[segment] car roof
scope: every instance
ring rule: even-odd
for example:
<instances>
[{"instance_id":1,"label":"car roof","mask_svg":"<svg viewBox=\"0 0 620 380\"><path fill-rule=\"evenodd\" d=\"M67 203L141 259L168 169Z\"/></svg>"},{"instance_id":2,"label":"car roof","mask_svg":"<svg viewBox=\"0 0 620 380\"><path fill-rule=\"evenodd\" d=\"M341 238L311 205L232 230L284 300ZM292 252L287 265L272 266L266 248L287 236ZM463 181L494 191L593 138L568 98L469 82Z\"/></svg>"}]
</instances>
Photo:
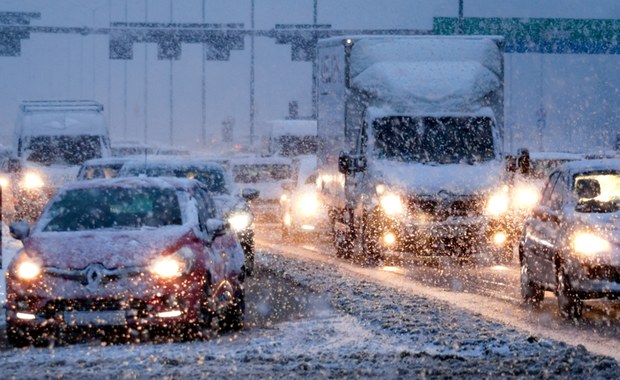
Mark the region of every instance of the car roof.
<instances>
[{"instance_id":1,"label":"car roof","mask_svg":"<svg viewBox=\"0 0 620 380\"><path fill-rule=\"evenodd\" d=\"M561 165L556 169L559 171L568 172L572 174L600 171L615 170L620 171L620 159L594 159L590 160L584 160L570 161Z\"/></svg>"},{"instance_id":2,"label":"car roof","mask_svg":"<svg viewBox=\"0 0 620 380\"><path fill-rule=\"evenodd\" d=\"M557 152L535 151L530 151L529 153L530 159L535 160L579 160L584 158L582 154L566 152Z\"/></svg>"},{"instance_id":3,"label":"car roof","mask_svg":"<svg viewBox=\"0 0 620 380\"><path fill-rule=\"evenodd\" d=\"M225 170L223 163L215 158L205 158L186 156L175 156L150 156L146 158L142 157L141 161L135 160L130 160L125 163L125 167L128 168L144 167L151 168L155 167L174 168L199 167Z\"/></svg>"},{"instance_id":4,"label":"car roof","mask_svg":"<svg viewBox=\"0 0 620 380\"><path fill-rule=\"evenodd\" d=\"M232 165L247 165L256 164L260 165L271 164L285 164L292 165L293 161L291 158L284 157L278 156L252 156L254 157L231 158L229 162Z\"/></svg>"},{"instance_id":5,"label":"car roof","mask_svg":"<svg viewBox=\"0 0 620 380\"><path fill-rule=\"evenodd\" d=\"M129 161L134 160L140 160L140 159L144 160L144 156L139 155L131 156L118 156L102 158L98 158L90 159L84 162L81 166L96 166L107 165L122 164Z\"/></svg>"},{"instance_id":6,"label":"car roof","mask_svg":"<svg viewBox=\"0 0 620 380\"><path fill-rule=\"evenodd\" d=\"M64 185L61 190L91 189L96 188L112 188L116 187L139 188L150 188L154 187L165 188L172 188L178 190L188 190L199 185L198 181L185 178L165 177L115 177L117 178L103 179L95 179L87 181L76 181L70 182Z\"/></svg>"}]
</instances>

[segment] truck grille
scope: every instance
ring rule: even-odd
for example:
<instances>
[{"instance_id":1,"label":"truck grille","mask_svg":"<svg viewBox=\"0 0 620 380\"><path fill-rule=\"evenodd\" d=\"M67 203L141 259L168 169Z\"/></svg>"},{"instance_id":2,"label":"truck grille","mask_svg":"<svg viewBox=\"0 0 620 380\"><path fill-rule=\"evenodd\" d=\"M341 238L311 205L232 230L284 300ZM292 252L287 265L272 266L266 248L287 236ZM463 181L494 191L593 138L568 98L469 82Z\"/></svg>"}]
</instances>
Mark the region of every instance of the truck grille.
<instances>
[{"instance_id":1,"label":"truck grille","mask_svg":"<svg viewBox=\"0 0 620 380\"><path fill-rule=\"evenodd\" d=\"M441 196L411 196L408 200L408 207L410 212L414 214L422 213L432 220L444 220L451 217L472 217L482 215L484 204L483 198L479 196L453 196L449 197Z\"/></svg>"}]
</instances>

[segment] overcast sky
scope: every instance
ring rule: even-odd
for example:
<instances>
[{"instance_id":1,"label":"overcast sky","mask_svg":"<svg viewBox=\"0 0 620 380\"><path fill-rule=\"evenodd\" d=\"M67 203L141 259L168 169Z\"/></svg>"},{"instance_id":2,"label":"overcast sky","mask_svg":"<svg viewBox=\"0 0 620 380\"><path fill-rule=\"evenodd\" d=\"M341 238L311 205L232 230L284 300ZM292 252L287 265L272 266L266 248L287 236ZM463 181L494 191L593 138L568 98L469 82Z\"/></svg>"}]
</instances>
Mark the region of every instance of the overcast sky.
<instances>
[{"instance_id":1,"label":"overcast sky","mask_svg":"<svg viewBox=\"0 0 620 380\"><path fill-rule=\"evenodd\" d=\"M181 59L172 62L172 90L170 84L171 62L157 60L157 47L135 44L133 61L108 60L108 36L32 33L30 40L23 40L21 57L0 57L0 143L9 145L18 102L25 99L65 99L88 98L102 102L107 109L113 141L132 140L183 145L192 148L200 147L202 111L201 99L202 47L196 44L183 44ZM597 55L562 55L506 54L506 107L507 120L506 147L513 150L520 146L550 150L583 150L610 144L615 137L608 132L620 124L619 77L620 57ZM109 21L203 23L202 0L91 0L1 0L0 11L41 12L41 19L33 20L32 25L51 26L109 26ZM290 100L298 101L301 115L311 115L311 64L306 62L290 62L290 45L277 45L269 38L256 38L255 69L255 134L268 132L268 121L286 117ZM333 29L432 29L433 16L457 17L458 0L318 0L317 23L331 25ZM244 50L232 51L230 61L206 62L205 77L207 90L206 133L208 141L220 141L222 120L235 119L235 137L240 140L247 139L250 129L250 42L248 37ZM620 19L620 0L523 1L464 0L464 17L492 17ZM309 24L313 22L313 0L255 0L255 24L257 29L271 29L276 24ZM251 0L206 0L204 21L208 23L243 23L247 29L251 24ZM541 108L545 116L545 135L540 139L536 127Z\"/></svg>"}]
</instances>

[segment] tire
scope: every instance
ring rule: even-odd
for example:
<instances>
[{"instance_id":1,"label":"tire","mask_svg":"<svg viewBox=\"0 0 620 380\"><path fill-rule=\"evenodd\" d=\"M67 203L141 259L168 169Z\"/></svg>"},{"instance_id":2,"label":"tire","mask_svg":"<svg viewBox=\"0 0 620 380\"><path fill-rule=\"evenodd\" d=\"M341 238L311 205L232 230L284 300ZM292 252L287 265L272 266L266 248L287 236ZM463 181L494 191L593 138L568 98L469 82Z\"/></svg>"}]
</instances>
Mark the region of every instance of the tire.
<instances>
[{"instance_id":1,"label":"tire","mask_svg":"<svg viewBox=\"0 0 620 380\"><path fill-rule=\"evenodd\" d=\"M349 259L352 257L353 249L353 244L354 244L352 235L353 235L351 231L343 232L336 229L336 220L332 219L332 236L333 244L335 248L336 252L336 257L344 259Z\"/></svg>"},{"instance_id":2,"label":"tire","mask_svg":"<svg viewBox=\"0 0 620 380\"><path fill-rule=\"evenodd\" d=\"M217 329L216 323L215 306L211 300L211 285L208 278L204 282L200 308L200 319L199 319L197 336L204 338L208 338L217 333L218 327Z\"/></svg>"},{"instance_id":3,"label":"tire","mask_svg":"<svg viewBox=\"0 0 620 380\"><path fill-rule=\"evenodd\" d=\"M525 258L522 258L521 262L520 279L521 295L523 299L526 304L538 307L540 303L544 298L544 289L539 285L534 282L531 278L531 274Z\"/></svg>"},{"instance_id":4,"label":"tire","mask_svg":"<svg viewBox=\"0 0 620 380\"><path fill-rule=\"evenodd\" d=\"M244 326L245 312L245 296L243 288L240 288L236 290L234 301L230 308L226 311L223 317L220 322L220 328L224 330L231 330L235 331L239 330Z\"/></svg>"},{"instance_id":5,"label":"tire","mask_svg":"<svg viewBox=\"0 0 620 380\"><path fill-rule=\"evenodd\" d=\"M573 290L564 268L560 265L557 272L556 277L557 290L556 292L560 314L564 319L573 320L580 319L582 314L583 302L577 293Z\"/></svg>"},{"instance_id":6,"label":"tire","mask_svg":"<svg viewBox=\"0 0 620 380\"><path fill-rule=\"evenodd\" d=\"M48 346L54 339L52 335L36 329L30 329L26 327L23 327L7 325L6 331L8 343L17 348L21 348L29 346L42 347Z\"/></svg>"},{"instance_id":7,"label":"tire","mask_svg":"<svg viewBox=\"0 0 620 380\"><path fill-rule=\"evenodd\" d=\"M245 260L244 264L245 276L248 277L252 276L254 270L255 254L254 242L253 237L252 239L242 240L241 244L244 254Z\"/></svg>"},{"instance_id":8,"label":"tire","mask_svg":"<svg viewBox=\"0 0 620 380\"><path fill-rule=\"evenodd\" d=\"M375 226L372 220L368 215L366 211L364 214L361 228L362 230L361 235L361 242L363 258L366 264L373 265L377 265L381 260L385 259L385 255L383 249L379 240L381 235L379 226Z\"/></svg>"}]
</instances>

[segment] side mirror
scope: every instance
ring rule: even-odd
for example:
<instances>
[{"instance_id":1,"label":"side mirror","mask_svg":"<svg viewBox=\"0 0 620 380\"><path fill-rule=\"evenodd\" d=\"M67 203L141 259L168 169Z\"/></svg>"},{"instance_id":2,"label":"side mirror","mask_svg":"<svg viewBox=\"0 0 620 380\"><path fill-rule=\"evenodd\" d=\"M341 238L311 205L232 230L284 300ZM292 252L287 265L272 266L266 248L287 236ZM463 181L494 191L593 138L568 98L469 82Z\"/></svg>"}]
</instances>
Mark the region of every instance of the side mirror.
<instances>
[{"instance_id":1,"label":"side mirror","mask_svg":"<svg viewBox=\"0 0 620 380\"><path fill-rule=\"evenodd\" d=\"M30 227L29 222L21 220L23 221L18 221L14 223L10 224L9 229L10 235L15 239L22 241L27 238L30 234Z\"/></svg>"},{"instance_id":2,"label":"side mirror","mask_svg":"<svg viewBox=\"0 0 620 380\"><path fill-rule=\"evenodd\" d=\"M225 234L228 227L228 223L223 220L219 219L211 218L213 219L208 219L206 223L207 231L213 238L224 235Z\"/></svg>"},{"instance_id":3,"label":"side mirror","mask_svg":"<svg viewBox=\"0 0 620 380\"><path fill-rule=\"evenodd\" d=\"M242 191L242 196L245 200L250 201L255 199L258 198L260 193L259 190L252 188L244 188Z\"/></svg>"},{"instance_id":4,"label":"side mirror","mask_svg":"<svg viewBox=\"0 0 620 380\"><path fill-rule=\"evenodd\" d=\"M338 160L338 168L339 172L346 175L351 173L352 159L352 157L347 153L343 151L343 152L340 153Z\"/></svg>"},{"instance_id":5,"label":"side mirror","mask_svg":"<svg viewBox=\"0 0 620 380\"><path fill-rule=\"evenodd\" d=\"M345 152L341 152L339 156L338 163L338 167L340 172L344 174L350 174L358 172L362 172L366 170L367 166L367 160L365 156L355 156Z\"/></svg>"},{"instance_id":6,"label":"side mirror","mask_svg":"<svg viewBox=\"0 0 620 380\"><path fill-rule=\"evenodd\" d=\"M21 169L21 163L19 159L15 158L10 158L8 161L8 171L11 173L15 173L20 171Z\"/></svg>"}]
</instances>

